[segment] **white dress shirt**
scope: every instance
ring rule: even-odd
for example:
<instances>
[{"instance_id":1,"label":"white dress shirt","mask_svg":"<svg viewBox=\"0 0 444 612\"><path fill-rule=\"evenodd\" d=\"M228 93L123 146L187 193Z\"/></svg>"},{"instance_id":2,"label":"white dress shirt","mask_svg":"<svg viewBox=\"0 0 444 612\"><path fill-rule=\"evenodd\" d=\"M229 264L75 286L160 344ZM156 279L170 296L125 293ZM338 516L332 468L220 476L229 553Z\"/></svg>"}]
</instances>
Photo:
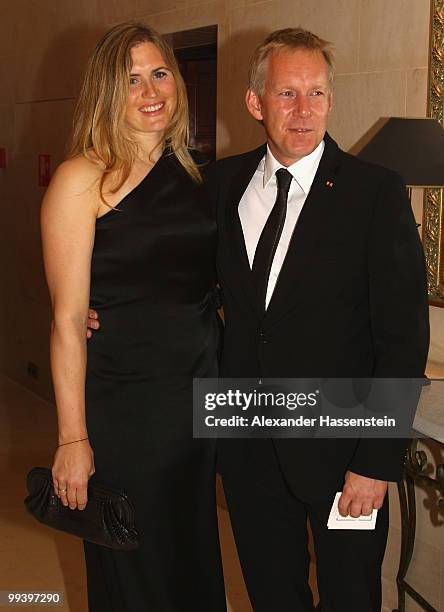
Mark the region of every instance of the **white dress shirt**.
<instances>
[{"instance_id":1,"label":"white dress shirt","mask_svg":"<svg viewBox=\"0 0 444 612\"><path fill-rule=\"evenodd\" d=\"M244 237L250 268L252 267L254 256L259 239L266 222L276 200L277 192L277 185L275 173L278 169L285 167L276 160L267 144L267 152L261 161L240 201L238 210ZM325 144L323 140L313 152L286 168L293 176L290 186L287 202L287 211L284 225L272 264L267 288L266 301L266 308L268 307L282 267L296 223L311 187L323 153Z\"/></svg>"}]
</instances>

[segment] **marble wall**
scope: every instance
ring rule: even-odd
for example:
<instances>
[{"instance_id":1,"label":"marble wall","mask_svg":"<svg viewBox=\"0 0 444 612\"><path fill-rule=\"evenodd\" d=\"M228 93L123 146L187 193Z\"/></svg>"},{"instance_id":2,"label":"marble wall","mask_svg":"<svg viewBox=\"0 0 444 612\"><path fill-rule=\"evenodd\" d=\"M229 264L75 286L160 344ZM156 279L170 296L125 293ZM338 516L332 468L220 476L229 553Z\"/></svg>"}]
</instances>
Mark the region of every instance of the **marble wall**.
<instances>
[{"instance_id":1,"label":"marble wall","mask_svg":"<svg viewBox=\"0 0 444 612\"><path fill-rule=\"evenodd\" d=\"M131 18L143 19L164 33L218 24L218 97L217 147L219 156L246 150L263 141L262 129L247 115L243 100L248 60L254 46L273 29L301 25L334 42L336 48L337 72L330 132L343 148L351 150L381 116L425 116L430 12L430 0L269 0L258 2L247 0L3 0L0 4L0 146L8 149L8 168L0 171L1 223L0 257L3 263L0 274L0 370L45 398L51 398L47 344L50 313L41 260L38 224L39 205L45 189L38 186L38 153L50 154L53 168L62 159L79 81L86 59L99 35L112 24ZM444 607L444 544L438 542L438 532L422 537L422 553L429 561L418 560L413 571L423 572L426 589L432 593L434 605L440 600ZM399 543L399 522L395 514L385 569L387 606L394 604L393 575ZM444 365L444 311L433 307L431 360L438 368ZM27 362L34 362L40 369L36 380L27 374ZM415 199L415 214L421 219L421 200L418 194Z\"/></svg>"}]
</instances>

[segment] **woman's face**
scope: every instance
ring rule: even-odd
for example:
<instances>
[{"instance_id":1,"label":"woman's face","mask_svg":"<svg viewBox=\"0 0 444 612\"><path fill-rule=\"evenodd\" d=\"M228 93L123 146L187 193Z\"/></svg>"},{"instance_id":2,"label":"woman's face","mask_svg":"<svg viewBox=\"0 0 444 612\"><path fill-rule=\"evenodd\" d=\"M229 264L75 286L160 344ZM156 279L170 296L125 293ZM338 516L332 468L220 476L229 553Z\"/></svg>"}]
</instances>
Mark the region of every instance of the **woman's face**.
<instances>
[{"instance_id":1,"label":"woman's face","mask_svg":"<svg viewBox=\"0 0 444 612\"><path fill-rule=\"evenodd\" d=\"M139 44L131 49L132 68L131 70L126 118L127 124L135 133L146 141L146 136L151 135L154 145L161 139L171 120L177 104L177 87L172 71L167 65L160 51L153 43L145 42Z\"/></svg>"}]
</instances>

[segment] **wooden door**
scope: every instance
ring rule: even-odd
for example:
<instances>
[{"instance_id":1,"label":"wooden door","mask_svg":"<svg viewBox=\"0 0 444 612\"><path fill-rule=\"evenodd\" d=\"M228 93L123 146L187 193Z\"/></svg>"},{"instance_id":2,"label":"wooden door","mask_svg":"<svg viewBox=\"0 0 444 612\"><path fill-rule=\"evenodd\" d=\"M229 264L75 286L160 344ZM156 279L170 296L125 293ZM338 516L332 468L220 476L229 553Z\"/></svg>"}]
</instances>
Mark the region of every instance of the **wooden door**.
<instances>
[{"instance_id":1,"label":"wooden door","mask_svg":"<svg viewBox=\"0 0 444 612\"><path fill-rule=\"evenodd\" d=\"M216 155L216 111L217 77L217 53L215 44L202 47L198 47L175 50L181 72L186 84L189 103L190 125L190 142L191 146L201 152L209 160L214 160Z\"/></svg>"}]
</instances>

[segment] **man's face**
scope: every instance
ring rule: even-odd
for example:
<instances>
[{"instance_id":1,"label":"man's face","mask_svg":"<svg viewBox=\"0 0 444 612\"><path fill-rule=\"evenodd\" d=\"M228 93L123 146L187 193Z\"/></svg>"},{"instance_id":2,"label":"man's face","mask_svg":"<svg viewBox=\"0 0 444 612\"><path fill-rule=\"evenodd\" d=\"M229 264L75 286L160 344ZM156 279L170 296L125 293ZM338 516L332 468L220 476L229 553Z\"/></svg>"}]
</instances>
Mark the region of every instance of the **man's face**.
<instances>
[{"instance_id":1,"label":"man's face","mask_svg":"<svg viewBox=\"0 0 444 612\"><path fill-rule=\"evenodd\" d=\"M327 121L332 105L332 95L326 62L321 52L298 49L273 51L269 56L263 93L259 95L251 90L247 90L246 101L248 109L255 119L263 121L270 149L276 159L286 167L312 152L323 139L326 131Z\"/></svg>"}]
</instances>

